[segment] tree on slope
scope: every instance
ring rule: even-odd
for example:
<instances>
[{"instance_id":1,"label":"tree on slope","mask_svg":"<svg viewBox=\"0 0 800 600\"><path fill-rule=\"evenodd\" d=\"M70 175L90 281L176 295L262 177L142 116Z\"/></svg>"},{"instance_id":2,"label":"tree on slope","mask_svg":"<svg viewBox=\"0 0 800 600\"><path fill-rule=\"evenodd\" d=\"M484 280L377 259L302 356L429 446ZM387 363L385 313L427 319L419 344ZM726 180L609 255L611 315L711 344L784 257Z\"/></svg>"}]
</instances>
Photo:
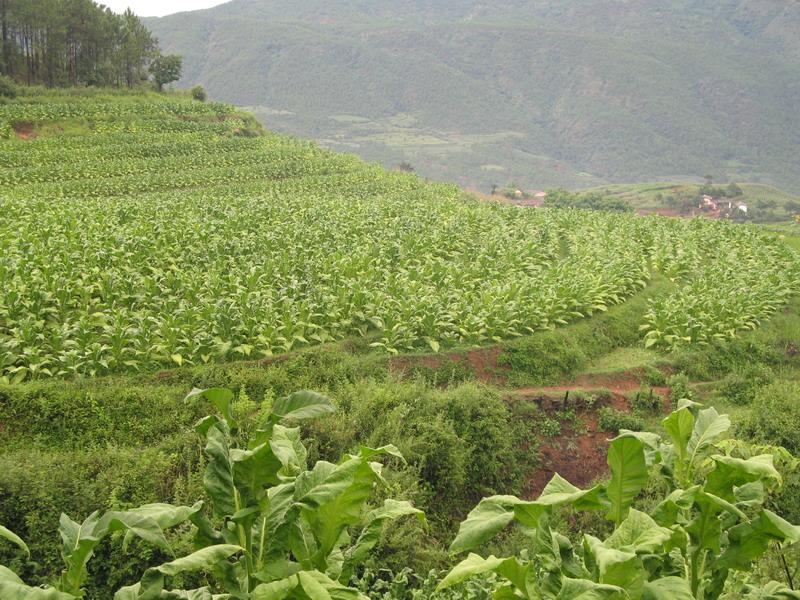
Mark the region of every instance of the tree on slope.
<instances>
[{"instance_id":1,"label":"tree on slope","mask_svg":"<svg viewBox=\"0 0 800 600\"><path fill-rule=\"evenodd\" d=\"M182 70L182 58L178 55L158 55L151 63L149 69L157 90L160 92L165 84L171 83L180 79Z\"/></svg>"}]
</instances>

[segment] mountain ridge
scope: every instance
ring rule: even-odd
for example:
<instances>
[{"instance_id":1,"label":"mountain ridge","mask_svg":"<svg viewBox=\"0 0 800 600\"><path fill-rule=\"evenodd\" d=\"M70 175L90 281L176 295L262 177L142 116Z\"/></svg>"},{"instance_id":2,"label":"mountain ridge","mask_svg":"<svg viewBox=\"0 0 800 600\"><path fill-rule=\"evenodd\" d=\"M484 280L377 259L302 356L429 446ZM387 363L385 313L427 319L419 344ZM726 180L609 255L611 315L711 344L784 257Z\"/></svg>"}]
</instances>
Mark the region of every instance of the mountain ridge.
<instances>
[{"instance_id":1,"label":"mountain ridge","mask_svg":"<svg viewBox=\"0 0 800 600\"><path fill-rule=\"evenodd\" d=\"M543 3L507 2L490 14L485 4L466 0L455 2L307 2L300 4L279 0L238 0L209 9L146 21L167 51L185 54L184 85L205 84L213 97L251 107L271 128L317 139L335 149L355 152L390 166L406 159L424 175L477 187L514 180L525 186L589 186L610 182L700 176L710 171L719 179L759 180L800 191L800 166L790 150L800 144L800 119L791 108L800 104L800 55L791 35L800 22L800 3L782 6L769 0L673 1L666 7L651 0L593 0L576 7L562 0Z\"/></svg>"}]
</instances>

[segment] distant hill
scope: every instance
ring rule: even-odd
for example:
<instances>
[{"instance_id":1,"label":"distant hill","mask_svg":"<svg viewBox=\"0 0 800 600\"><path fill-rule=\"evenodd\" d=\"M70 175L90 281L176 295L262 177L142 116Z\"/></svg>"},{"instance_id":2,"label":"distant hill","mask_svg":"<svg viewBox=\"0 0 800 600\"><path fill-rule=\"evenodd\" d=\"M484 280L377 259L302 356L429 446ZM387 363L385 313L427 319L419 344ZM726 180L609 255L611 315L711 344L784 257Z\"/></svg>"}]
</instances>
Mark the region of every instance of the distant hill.
<instances>
[{"instance_id":1,"label":"distant hill","mask_svg":"<svg viewBox=\"0 0 800 600\"><path fill-rule=\"evenodd\" d=\"M763 182L800 192L800 2L781 0L509 0L491 3L474 0L236 0L212 9L145 20L166 51L184 54L184 86L203 83L214 98L250 107L272 128L322 140L323 144L393 166L405 159L422 174L480 188L512 181L527 187L586 187L624 181L674 180L713 174L715 179Z\"/></svg>"}]
</instances>

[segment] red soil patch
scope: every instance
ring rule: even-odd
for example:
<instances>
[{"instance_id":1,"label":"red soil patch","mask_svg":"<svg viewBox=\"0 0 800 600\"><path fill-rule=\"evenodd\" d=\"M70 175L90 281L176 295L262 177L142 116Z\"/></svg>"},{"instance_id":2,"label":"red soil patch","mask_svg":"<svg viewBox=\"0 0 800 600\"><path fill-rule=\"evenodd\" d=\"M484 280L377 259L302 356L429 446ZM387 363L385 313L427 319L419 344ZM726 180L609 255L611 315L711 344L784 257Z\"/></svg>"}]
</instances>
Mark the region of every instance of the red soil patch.
<instances>
[{"instance_id":1,"label":"red soil patch","mask_svg":"<svg viewBox=\"0 0 800 600\"><path fill-rule=\"evenodd\" d=\"M562 424L561 434L556 437L546 438L539 448L539 468L526 479L523 490L524 498L537 498L555 472L579 487L585 487L608 473L606 458L609 440L616 434L600 430L597 410L568 404L567 407L575 408L578 418L575 424ZM576 385L521 389L516 391L523 396L516 401L535 402L549 417L564 407L564 395L568 392L590 392L593 386L576 387ZM630 378L626 380L621 378L613 384L605 379L603 387L612 391L612 398L604 404L620 411L630 411L627 394L640 388L640 382ZM669 387L653 388L653 392L663 398L664 412L669 412Z\"/></svg>"},{"instance_id":2,"label":"red soil patch","mask_svg":"<svg viewBox=\"0 0 800 600\"><path fill-rule=\"evenodd\" d=\"M588 486L595 480L608 472L606 457L609 440L615 436L611 433L597 430L597 417L589 419L583 417L581 426L587 429L586 433L578 435L564 427L559 437L541 445L539 449L540 467L525 482L523 489L523 498L536 499L556 472L574 485L583 488Z\"/></svg>"},{"instance_id":3,"label":"red soil patch","mask_svg":"<svg viewBox=\"0 0 800 600\"><path fill-rule=\"evenodd\" d=\"M639 209L635 212L640 215L658 215L672 217L680 217L681 215L677 209L669 208L656 208L652 209Z\"/></svg>"},{"instance_id":4,"label":"red soil patch","mask_svg":"<svg viewBox=\"0 0 800 600\"><path fill-rule=\"evenodd\" d=\"M15 123L12 127L16 135L19 139L26 140L32 139L36 137L36 132L35 134L34 127L35 127L33 123Z\"/></svg>"},{"instance_id":5,"label":"red soil patch","mask_svg":"<svg viewBox=\"0 0 800 600\"><path fill-rule=\"evenodd\" d=\"M389 368L392 373L402 375L409 373L416 366L421 366L433 369L439 369L448 362L461 363L466 362L475 374L476 379L487 383L500 384L505 383L504 368L498 365L498 358L503 349L500 345L473 349L466 351L460 351L442 354L411 356L400 356L390 359Z\"/></svg>"}]
</instances>

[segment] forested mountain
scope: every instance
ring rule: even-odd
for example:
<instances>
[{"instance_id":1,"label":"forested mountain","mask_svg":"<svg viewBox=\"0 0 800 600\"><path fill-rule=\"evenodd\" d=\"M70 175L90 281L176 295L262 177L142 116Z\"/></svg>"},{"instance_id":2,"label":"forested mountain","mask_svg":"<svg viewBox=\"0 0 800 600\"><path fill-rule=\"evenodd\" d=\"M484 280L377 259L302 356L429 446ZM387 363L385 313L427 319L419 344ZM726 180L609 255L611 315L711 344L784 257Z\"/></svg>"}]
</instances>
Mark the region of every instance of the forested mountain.
<instances>
[{"instance_id":1,"label":"forested mountain","mask_svg":"<svg viewBox=\"0 0 800 600\"><path fill-rule=\"evenodd\" d=\"M800 3L781 0L572 0L481 2L474 0L308 0L237 0L214 8L146 21L167 51L184 55L184 85L205 84L213 97L252 107L270 127L322 140L326 144L393 165L407 159L421 174L481 187L513 181L529 187L598 185L606 182L704 175L774 183L796 191L800 188L800 162L795 151L800 139Z\"/></svg>"},{"instance_id":2,"label":"forested mountain","mask_svg":"<svg viewBox=\"0 0 800 600\"><path fill-rule=\"evenodd\" d=\"M120 86L134 87L145 76L147 62L157 50L157 42L150 32L130 9L120 16L90 0L0 0L0 73L28 85L42 84L49 87L73 85Z\"/></svg>"}]
</instances>

